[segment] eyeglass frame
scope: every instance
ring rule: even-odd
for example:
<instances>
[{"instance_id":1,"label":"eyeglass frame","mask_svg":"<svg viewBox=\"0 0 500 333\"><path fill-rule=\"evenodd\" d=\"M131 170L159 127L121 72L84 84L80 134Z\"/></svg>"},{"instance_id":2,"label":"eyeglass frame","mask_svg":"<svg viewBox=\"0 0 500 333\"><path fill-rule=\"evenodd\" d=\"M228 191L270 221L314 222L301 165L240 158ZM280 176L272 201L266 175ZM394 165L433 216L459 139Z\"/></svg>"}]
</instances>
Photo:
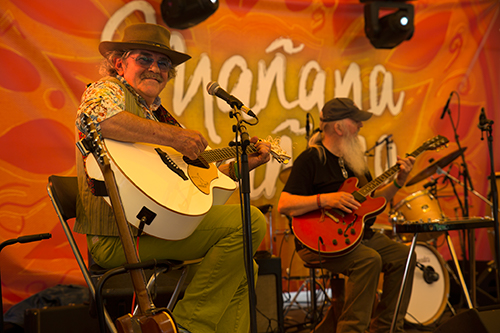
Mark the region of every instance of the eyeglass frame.
<instances>
[{"instance_id":1,"label":"eyeglass frame","mask_svg":"<svg viewBox=\"0 0 500 333\"><path fill-rule=\"evenodd\" d=\"M131 51L126 54L125 58L129 58L134 59L135 62L141 67L147 69L149 69L153 63L156 63L156 65L161 72L168 72L173 68L171 60L167 57L165 56L155 61L152 57L148 56L141 51L140 50L136 57L130 56ZM160 62L164 61L167 60L166 63L166 68L162 68L162 66ZM142 63L140 62L139 58L143 58L147 62Z\"/></svg>"}]
</instances>

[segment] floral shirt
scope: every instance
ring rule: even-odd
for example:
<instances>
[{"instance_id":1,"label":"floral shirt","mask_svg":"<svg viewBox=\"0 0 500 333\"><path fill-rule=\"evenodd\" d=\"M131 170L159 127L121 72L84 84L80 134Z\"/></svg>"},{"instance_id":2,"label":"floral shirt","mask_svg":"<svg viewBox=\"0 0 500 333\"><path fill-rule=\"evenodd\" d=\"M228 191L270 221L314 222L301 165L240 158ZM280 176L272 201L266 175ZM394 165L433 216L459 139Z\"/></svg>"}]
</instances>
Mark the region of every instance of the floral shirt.
<instances>
[{"instance_id":1,"label":"floral shirt","mask_svg":"<svg viewBox=\"0 0 500 333\"><path fill-rule=\"evenodd\" d=\"M125 95L122 86L110 80L100 80L89 85L82 96L81 103L78 112L76 123L77 127L81 133L83 129L80 117L80 113L85 113L90 116L93 121L96 125L96 129L100 131L99 123L104 120L109 118L125 110ZM174 125L180 125L161 104L161 99L157 97L150 108L145 101L128 83L123 77L117 75L116 77L137 99L138 103L142 109L144 118L168 123Z\"/></svg>"}]
</instances>

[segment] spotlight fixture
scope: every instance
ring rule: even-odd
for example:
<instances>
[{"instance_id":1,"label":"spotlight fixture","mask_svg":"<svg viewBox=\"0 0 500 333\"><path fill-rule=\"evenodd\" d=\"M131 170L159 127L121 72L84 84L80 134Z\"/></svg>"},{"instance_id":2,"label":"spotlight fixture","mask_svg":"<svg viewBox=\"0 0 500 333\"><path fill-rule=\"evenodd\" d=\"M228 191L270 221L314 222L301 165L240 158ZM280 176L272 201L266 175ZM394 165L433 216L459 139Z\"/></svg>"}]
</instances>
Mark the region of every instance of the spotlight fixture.
<instances>
[{"instance_id":1,"label":"spotlight fixture","mask_svg":"<svg viewBox=\"0 0 500 333\"><path fill-rule=\"evenodd\" d=\"M169 27L176 29L186 29L195 26L208 18L219 8L219 0L164 0L161 4L161 14L164 21Z\"/></svg>"},{"instance_id":2,"label":"spotlight fixture","mask_svg":"<svg viewBox=\"0 0 500 333\"><path fill-rule=\"evenodd\" d=\"M373 46L379 49L392 49L404 41L412 38L414 30L414 9L413 5L400 1L375 1L365 4L364 8L365 28L365 33Z\"/></svg>"}]
</instances>

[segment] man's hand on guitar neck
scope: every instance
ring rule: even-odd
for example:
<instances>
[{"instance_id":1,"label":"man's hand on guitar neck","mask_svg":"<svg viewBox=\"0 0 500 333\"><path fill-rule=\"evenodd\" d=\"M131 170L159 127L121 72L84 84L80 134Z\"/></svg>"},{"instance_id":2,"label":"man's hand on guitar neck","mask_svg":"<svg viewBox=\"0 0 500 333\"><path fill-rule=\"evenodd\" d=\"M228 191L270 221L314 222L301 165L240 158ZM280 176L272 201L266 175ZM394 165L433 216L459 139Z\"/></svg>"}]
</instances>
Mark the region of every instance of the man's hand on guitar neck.
<instances>
[{"instance_id":1,"label":"man's hand on guitar neck","mask_svg":"<svg viewBox=\"0 0 500 333\"><path fill-rule=\"evenodd\" d=\"M397 162L399 165L399 170L398 174L396 178L399 185L402 186L406 183L407 178L411 171L415 162L415 158L413 156L409 156L405 158L401 158L400 156L397 156Z\"/></svg>"},{"instance_id":2,"label":"man's hand on guitar neck","mask_svg":"<svg viewBox=\"0 0 500 333\"><path fill-rule=\"evenodd\" d=\"M271 144L268 142L259 140L259 139L256 135L250 139L250 142L254 144L257 151L256 153L252 153L248 155L249 159L248 161L249 165L249 171L263 164L267 163L270 159Z\"/></svg>"},{"instance_id":3,"label":"man's hand on guitar neck","mask_svg":"<svg viewBox=\"0 0 500 333\"><path fill-rule=\"evenodd\" d=\"M400 156L397 156L398 161L396 162L399 166L399 170L397 175L393 182L389 183L383 187L375 191L373 195L375 197L384 197L388 201L392 200L397 191L402 187L403 187L406 182L407 178L411 171L415 162L415 158L413 156L409 156L405 158L401 158Z\"/></svg>"}]
</instances>

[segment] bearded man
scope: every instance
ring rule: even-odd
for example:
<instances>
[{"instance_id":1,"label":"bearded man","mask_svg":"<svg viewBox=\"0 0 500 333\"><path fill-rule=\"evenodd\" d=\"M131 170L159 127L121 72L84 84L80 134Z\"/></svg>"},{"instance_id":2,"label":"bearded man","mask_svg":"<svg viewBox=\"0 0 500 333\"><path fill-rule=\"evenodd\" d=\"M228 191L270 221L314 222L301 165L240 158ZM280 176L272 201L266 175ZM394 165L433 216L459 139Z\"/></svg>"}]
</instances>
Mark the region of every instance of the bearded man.
<instances>
[{"instance_id":1,"label":"bearded man","mask_svg":"<svg viewBox=\"0 0 500 333\"><path fill-rule=\"evenodd\" d=\"M364 122L373 115L369 112L360 110L349 98L335 98L324 105L320 114L320 131L311 137L308 148L296 158L288 180L280 197L278 208L280 213L293 217L323 208L333 208L349 213L354 212L362 206L351 193L339 191L345 180L351 177L358 177L360 187L372 180L364 158L364 152L358 138L358 133ZM362 240L352 251L340 256L326 256L305 246L296 238L296 249L302 260L309 264L317 265L334 273L346 275L344 304L337 321L336 332L389 332L395 309L410 247L394 241L382 233L375 233L371 228L376 218L372 218L366 221ZM388 202L404 184L416 160L412 157L402 158L398 157L399 171L393 181L381 187L374 193L372 197L384 197ZM408 279L407 287L402 299L395 332L403 332L404 318L411 294L412 279ZM384 273L383 293L372 315L380 273ZM413 277L414 265L412 265L408 276ZM329 332L336 331L330 327Z\"/></svg>"}]
</instances>

